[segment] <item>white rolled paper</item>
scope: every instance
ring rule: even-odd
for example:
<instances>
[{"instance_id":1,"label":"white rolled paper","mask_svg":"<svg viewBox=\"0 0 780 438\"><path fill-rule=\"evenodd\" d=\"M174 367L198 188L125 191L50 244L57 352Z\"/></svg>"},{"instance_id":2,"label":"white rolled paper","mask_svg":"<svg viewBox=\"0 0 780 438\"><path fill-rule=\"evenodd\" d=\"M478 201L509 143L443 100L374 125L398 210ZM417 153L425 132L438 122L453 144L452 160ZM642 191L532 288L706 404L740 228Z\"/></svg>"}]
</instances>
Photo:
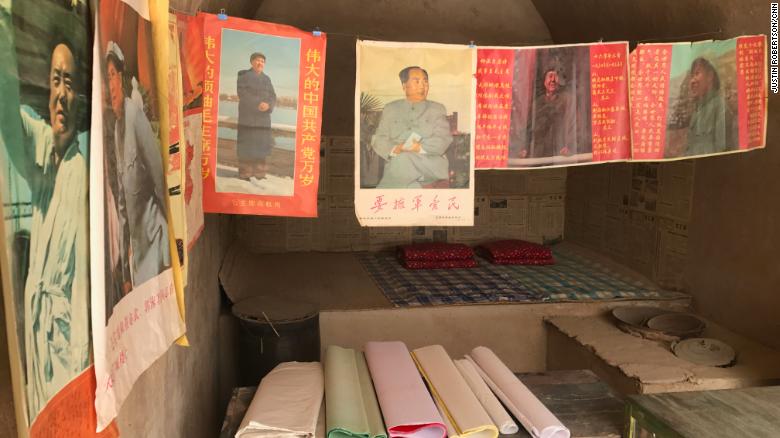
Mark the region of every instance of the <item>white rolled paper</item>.
<instances>
[{"instance_id":1,"label":"white rolled paper","mask_svg":"<svg viewBox=\"0 0 780 438\"><path fill-rule=\"evenodd\" d=\"M490 417L497 426L502 435L509 435L517 433L519 429L518 425L514 422L509 414L499 401L479 374L474 364L466 359L457 359L453 362L463 377L474 394L487 412Z\"/></svg>"},{"instance_id":2,"label":"white rolled paper","mask_svg":"<svg viewBox=\"0 0 780 438\"><path fill-rule=\"evenodd\" d=\"M267 438L271 436L279 438L313 438L316 434L324 392L324 379L322 367L319 362L286 362L277 366L263 378L239 428L236 438Z\"/></svg>"},{"instance_id":3,"label":"white rolled paper","mask_svg":"<svg viewBox=\"0 0 780 438\"><path fill-rule=\"evenodd\" d=\"M531 435L537 438L570 438L571 433L538 399L489 348L480 346L473 349L467 359L471 361L480 375L497 396Z\"/></svg>"}]
</instances>

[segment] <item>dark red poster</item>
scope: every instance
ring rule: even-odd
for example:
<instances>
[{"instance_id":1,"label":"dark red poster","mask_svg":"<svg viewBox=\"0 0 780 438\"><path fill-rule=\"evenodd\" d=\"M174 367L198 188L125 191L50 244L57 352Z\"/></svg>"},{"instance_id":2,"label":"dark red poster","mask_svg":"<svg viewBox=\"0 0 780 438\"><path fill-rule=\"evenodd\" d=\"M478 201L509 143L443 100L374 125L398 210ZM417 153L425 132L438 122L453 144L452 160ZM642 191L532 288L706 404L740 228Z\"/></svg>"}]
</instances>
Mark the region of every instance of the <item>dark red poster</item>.
<instances>
[{"instance_id":1,"label":"dark red poster","mask_svg":"<svg viewBox=\"0 0 780 438\"><path fill-rule=\"evenodd\" d=\"M624 42L520 48L482 48L478 50L477 93L476 168L520 168L549 167L626 160L630 157L630 132L628 90L628 45Z\"/></svg>"}]
</instances>

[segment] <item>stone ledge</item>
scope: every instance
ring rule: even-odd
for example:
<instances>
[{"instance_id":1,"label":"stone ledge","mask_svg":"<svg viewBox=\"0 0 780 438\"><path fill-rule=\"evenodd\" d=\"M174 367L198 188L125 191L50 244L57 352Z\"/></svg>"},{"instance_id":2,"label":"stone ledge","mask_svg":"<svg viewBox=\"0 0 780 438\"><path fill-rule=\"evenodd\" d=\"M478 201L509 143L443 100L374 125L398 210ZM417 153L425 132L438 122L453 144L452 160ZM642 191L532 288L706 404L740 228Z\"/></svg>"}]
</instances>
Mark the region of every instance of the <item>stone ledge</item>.
<instances>
[{"instance_id":1,"label":"stone ledge","mask_svg":"<svg viewBox=\"0 0 780 438\"><path fill-rule=\"evenodd\" d=\"M608 314L590 317L554 316L545 318L548 334L548 369L590 368L614 387L624 393L651 393L727 389L776 384L780 383L780 351L774 350L733 333L718 325L708 321L703 337L717 338L731 345L737 353L737 364L728 368L700 366L678 358L671 352L668 343L647 340L630 335L617 328Z\"/></svg>"}]
</instances>

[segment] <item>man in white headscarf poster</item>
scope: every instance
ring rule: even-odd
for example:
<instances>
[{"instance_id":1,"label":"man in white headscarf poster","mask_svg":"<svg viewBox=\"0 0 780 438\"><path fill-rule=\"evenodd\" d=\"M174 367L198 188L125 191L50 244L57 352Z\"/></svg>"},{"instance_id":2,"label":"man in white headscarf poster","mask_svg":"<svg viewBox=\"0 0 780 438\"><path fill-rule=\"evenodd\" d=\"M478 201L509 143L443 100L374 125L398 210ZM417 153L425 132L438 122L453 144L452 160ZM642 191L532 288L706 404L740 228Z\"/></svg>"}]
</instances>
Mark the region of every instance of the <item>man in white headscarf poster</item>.
<instances>
[{"instance_id":1,"label":"man in white headscarf poster","mask_svg":"<svg viewBox=\"0 0 780 438\"><path fill-rule=\"evenodd\" d=\"M99 5L94 59L93 110L92 119L94 152L91 158L92 194L103 194L91 198L93 245L92 285L101 285L106 293L92 296L92 314L97 388L95 401L99 430L114 418L138 377L185 332L183 316L178 306L174 275L178 260L172 241L173 232L169 225L169 211L165 171L167 154L163 154L161 130L168 130L162 116L167 110L167 90L156 73L156 62L162 62L167 77L167 60L154 59L152 15L162 10L159 22L167 41L168 27L167 2L163 6L156 1L138 0L102 0Z\"/></svg>"}]
</instances>

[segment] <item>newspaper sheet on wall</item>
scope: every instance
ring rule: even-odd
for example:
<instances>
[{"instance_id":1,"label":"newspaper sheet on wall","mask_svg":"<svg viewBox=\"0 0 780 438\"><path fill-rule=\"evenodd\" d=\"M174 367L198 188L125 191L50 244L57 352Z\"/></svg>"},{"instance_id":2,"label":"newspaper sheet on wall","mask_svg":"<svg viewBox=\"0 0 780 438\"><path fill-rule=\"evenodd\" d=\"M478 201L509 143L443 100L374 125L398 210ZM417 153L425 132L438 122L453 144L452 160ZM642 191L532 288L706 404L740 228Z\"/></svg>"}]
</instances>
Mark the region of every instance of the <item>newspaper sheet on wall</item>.
<instances>
[{"instance_id":1,"label":"newspaper sheet on wall","mask_svg":"<svg viewBox=\"0 0 780 438\"><path fill-rule=\"evenodd\" d=\"M50 0L0 1L0 109L0 197L3 207L3 226L0 230L0 262L17 430L20 436L40 437L61 436L95 436L96 423L94 409L95 373L92 365L89 314L89 257L88 198L89 110L87 96L90 72L89 8L86 1L63 2ZM118 436L113 425L100 436Z\"/></svg>"},{"instance_id":2,"label":"newspaper sheet on wall","mask_svg":"<svg viewBox=\"0 0 780 438\"><path fill-rule=\"evenodd\" d=\"M202 26L202 17L191 16L184 14L176 14L179 44L183 114L183 146L185 150L184 161L182 165L184 169L184 195L187 226L187 249L191 248L200 235L204 227L203 199L203 180L201 172L202 106L203 78L205 71L205 49L203 45Z\"/></svg>"},{"instance_id":3,"label":"newspaper sheet on wall","mask_svg":"<svg viewBox=\"0 0 780 438\"><path fill-rule=\"evenodd\" d=\"M324 83L326 38L324 34L317 35L289 26L230 17L224 20L209 14L202 14L204 22L204 37L206 61L203 91L203 133L204 211L209 212L285 216L315 217L317 213L317 191L319 179L319 153Z\"/></svg>"},{"instance_id":4,"label":"newspaper sheet on wall","mask_svg":"<svg viewBox=\"0 0 780 438\"><path fill-rule=\"evenodd\" d=\"M628 90L628 42L518 48L486 47L478 49L477 86L476 169L487 169L547 167L626 160L630 158L630 132Z\"/></svg>"},{"instance_id":5,"label":"newspaper sheet on wall","mask_svg":"<svg viewBox=\"0 0 780 438\"><path fill-rule=\"evenodd\" d=\"M361 226L473 226L474 204L474 137L476 49L463 45L366 41L357 40L357 66L355 104L355 212Z\"/></svg>"},{"instance_id":6,"label":"newspaper sheet on wall","mask_svg":"<svg viewBox=\"0 0 780 438\"><path fill-rule=\"evenodd\" d=\"M632 160L682 159L757 149L765 147L767 115L767 61L766 36L741 36L730 40L659 44L639 44L630 57L633 149Z\"/></svg>"},{"instance_id":7,"label":"newspaper sheet on wall","mask_svg":"<svg viewBox=\"0 0 780 438\"><path fill-rule=\"evenodd\" d=\"M146 0L101 0L97 14L92 107L92 153L90 163L91 188L90 209L92 264L91 285L105 293L92 295L92 323L97 386L95 402L99 431L113 419L141 373L166 351L176 339L184 334L185 326L177 304L172 268L172 257L167 216L165 172L160 137L160 119L149 8Z\"/></svg>"}]
</instances>

